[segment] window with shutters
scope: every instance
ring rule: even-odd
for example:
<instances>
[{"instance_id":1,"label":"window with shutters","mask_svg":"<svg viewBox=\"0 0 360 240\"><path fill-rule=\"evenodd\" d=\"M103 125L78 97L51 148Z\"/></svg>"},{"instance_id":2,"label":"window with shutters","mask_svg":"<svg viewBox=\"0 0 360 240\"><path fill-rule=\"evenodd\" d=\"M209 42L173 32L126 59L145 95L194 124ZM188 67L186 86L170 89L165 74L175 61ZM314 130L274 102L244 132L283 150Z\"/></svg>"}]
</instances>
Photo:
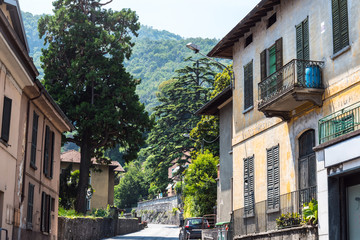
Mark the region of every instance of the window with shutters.
<instances>
[{"instance_id":1,"label":"window with shutters","mask_svg":"<svg viewBox=\"0 0 360 240\"><path fill-rule=\"evenodd\" d=\"M332 0L332 12L333 34L333 52L334 54L338 52L344 48L349 45L348 19L348 17L347 0Z\"/></svg>"},{"instance_id":2,"label":"window with shutters","mask_svg":"<svg viewBox=\"0 0 360 240\"><path fill-rule=\"evenodd\" d=\"M33 184L29 183L28 196L27 213L27 229L32 229L33 225L33 212L34 194L34 188L35 186Z\"/></svg>"},{"instance_id":3,"label":"window with shutters","mask_svg":"<svg viewBox=\"0 0 360 240\"><path fill-rule=\"evenodd\" d=\"M279 145L278 145L266 150L267 151L267 211L270 212L274 212L279 210L280 206L280 179L279 158Z\"/></svg>"},{"instance_id":4,"label":"window with shutters","mask_svg":"<svg viewBox=\"0 0 360 240\"><path fill-rule=\"evenodd\" d=\"M269 77L271 78L269 83L267 87L264 91L261 91L261 99L265 98L265 96L269 96L278 90L282 88L283 81L281 73L275 74L277 72L281 69L283 65L282 54L282 38L280 38L269 48L262 51L260 55L261 81L265 80Z\"/></svg>"},{"instance_id":5,"label":"window with shutters","mask_svg":"<svg viewBox=\"0 0 360 240\"><path fill-rule=\"evenodd\" d=\"M244 161L244 212L245 216L250 217L254 216L254 202L255 204L254 197L254 155L251 157L245 158Z\"/></svg>"},{"instance_id":6,"label":"window with shutters","mask_svg":"<svg viewBox=\"0 0 360 240\"><path fill-rule=\"evenodd\" d=\"M2 140L7 143L9 141L10 131L11 114L12 104L12 100L9 98L5 96L4 99L2 122L1 137Z\"/></svg>"},{"instance_id":7,"label":"window with shutters","mask_svg":"<svg viewBox=\"0 0 360 240\"><path fill-rule=\"evenodd\" d=\"M47 233L49 233L50 232L51 220L50 216L51 212L51 196L47 194L44 192L42 192L41 212L41 231Z\"/></svg>"},{"instance_id":8,"label":"window with shutters","mask_svg":"<svg viewBox=\"0 0 360 240\"><path fill-rule=\"evenodd\" d=\"M253 107L253 61L251 61L251 62L244 66L244 111L248 110L249 108Z\"/></svg>"},{"instance_id":9,"label":"window with shutters","mask_svg":"<svg viewBox=\"0 0 360 240\"><path fill-rule=\"evenodd\" d=\"M53 177L53 173L54 147L54 136L55 136L53 131L51 131L49 126L46 126L45 135L44 157L43 171L46 177L51 178Z\"/></svg>"},{"instance_id":10,"label":"window with shutters","mask_svg":"<svg viewBox=\"0 0 360 240\"><path fill-rule=\"evenodd\" d=\"M263 80L272 74L277 71L283 66L282 47L282 38L281 38L276 41L274 45L273 45L269 48L264 50L260 53L261 79L262 80Z\"/></svg>"},{"instance_id":11,"label":"window with shutters","mask_svg":"<svg viewBox=\"0 0 360 240\"><path fill-rule=\"evenodd\" d=\"M37 142L38 125L38 121L39 117L34 110L33 115L32 133L31 151L30 160L30 164L34 169L38 169L36 167L36 160Z\"/></svg>"}]
</instances>

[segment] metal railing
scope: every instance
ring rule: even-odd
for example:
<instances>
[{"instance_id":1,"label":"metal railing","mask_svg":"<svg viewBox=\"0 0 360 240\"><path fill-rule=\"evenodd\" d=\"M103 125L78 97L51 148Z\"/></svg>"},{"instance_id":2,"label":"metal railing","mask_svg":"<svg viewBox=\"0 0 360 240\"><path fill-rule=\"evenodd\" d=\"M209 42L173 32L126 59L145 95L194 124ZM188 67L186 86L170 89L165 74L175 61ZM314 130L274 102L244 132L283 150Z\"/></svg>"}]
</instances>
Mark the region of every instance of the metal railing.
<instances>
[{"instance_id":1,"label":"metal railing","mask_svg":"<svg viewBox=\"0 0 360 240\"><path fill-rule=\"evenodd\" d=\"M266 78L258 84L258 88L259 92L258 96L259 104L259 108L260 108L277 97L284 93L289 91L295 87L310 88L323 88L322 80L321 75L321 69L323 66L324 62L320 61L302 60L297 59L293 59L277 71Z\"/></svg>"},{"instance_id":2,"label":"metal railing","mask_svg":"<svg viewBox=\"0 0 360 240\"><path fill-rule=\"evenodd\" d=\"M319 143L321 144L340 136L354 131L360 129L360 101L348 107L334 113L323 118L319 120Z\"/></svg>"},{"instance_id":3,"label":"metal railing","mask_svg":"<svg viewBox=\"0 0 360 240\"><path fill-rule=\"evenodd\" d=\"M278 211L270 211L267 208L267 200L259 202L254 204L254 214L250 216L246 215L244 208L239 209L234 211L234 221L233 226L234 236L239 236L246 235L254 233L259 233L277 229L276 223L276 219L282 214L293 213L301 213L303 204L309 202L313 199L317 199L317 190L316 185L312 187L308 188L281 195L279 196L280 200L280 205Z\"/></svg>"}]
</instances>

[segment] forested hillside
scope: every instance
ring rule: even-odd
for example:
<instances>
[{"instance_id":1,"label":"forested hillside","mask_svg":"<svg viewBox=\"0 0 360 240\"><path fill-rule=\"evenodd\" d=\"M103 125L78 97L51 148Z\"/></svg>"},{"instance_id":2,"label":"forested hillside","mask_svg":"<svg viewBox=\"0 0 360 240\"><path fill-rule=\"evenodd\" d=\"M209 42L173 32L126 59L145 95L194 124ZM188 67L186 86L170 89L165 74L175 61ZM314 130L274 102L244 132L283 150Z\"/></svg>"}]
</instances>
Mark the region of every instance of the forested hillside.
<instances>
[{"instance_id":1,"label":"forested hillside","mask_svg":"<svg viewBox=\"0 0 360 240\"><path fill-rule=\"evenodd\" d=\"M192 42L198 45L202 50L205 54L219 41L216 39L190 38L186 39L178 35L165 31L156 30L151 27L145 26L141 26L138 37L133 39L135 46L130 60L125 63L126 68L134 77L141 80L141 84L138 86L137 91L141 102L145 104L147 110L151 113L153 107L158 104L155 95L160 83L174 77L174 70L181 68L185 66L183 59L195 54L184 46L188 43ZM41 49L43 46L43 41L39 39L37 28L37 22L41 15L34 15L30 13L23 13L23 19L30 49L30 56L33 57L35 64L39 71L41 79L43 73L40 66Z\"/></svg>"}]
</instances>

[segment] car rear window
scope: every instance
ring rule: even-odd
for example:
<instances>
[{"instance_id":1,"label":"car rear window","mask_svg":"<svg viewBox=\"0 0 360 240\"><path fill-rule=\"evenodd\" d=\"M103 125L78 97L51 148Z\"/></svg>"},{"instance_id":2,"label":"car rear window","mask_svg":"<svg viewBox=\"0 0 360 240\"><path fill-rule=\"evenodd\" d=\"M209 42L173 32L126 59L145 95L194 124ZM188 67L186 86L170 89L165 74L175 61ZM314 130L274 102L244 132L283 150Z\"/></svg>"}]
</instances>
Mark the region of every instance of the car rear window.
<instances>
[{"instance_id":1,"label":"car rear window","mask_svg":"<svg viewBox=\"0 0 360 240\"><path fill-rule=\"evenodd\" d=\"M202 219L200 218L198 219L188 219L188 223L187 225L195 227L195 226L201 228L202 224Z\"/></svg>"}]
</instances>

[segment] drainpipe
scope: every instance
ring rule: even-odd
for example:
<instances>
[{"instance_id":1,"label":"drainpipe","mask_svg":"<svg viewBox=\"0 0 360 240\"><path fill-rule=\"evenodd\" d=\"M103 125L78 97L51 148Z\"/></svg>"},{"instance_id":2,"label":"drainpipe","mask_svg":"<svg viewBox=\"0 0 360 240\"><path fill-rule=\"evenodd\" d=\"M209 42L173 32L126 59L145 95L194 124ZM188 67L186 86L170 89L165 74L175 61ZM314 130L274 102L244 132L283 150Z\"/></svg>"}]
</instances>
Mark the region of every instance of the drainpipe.
<instances>
[{"instance_id":1,"label":"drainpipe","mask_svg":"<svg viewBox=\"0 0 360 240\"><path fill-rule=\"evenodd\" d=\"M23 173L22 178L22 183L21 198L21 202L20 206L22 204L24 200L25 182L26 169L27 157L27 150L28 140L28 136L29 128L28 130L29 124L29 116L30 106L30 102L35 100L42 96L42 92L43 94L43 89L41 89L39 95L35 97L28 100L27 107L27 113L26 124L25 141L24 161Z\"/></svg>"}]
</instances>

